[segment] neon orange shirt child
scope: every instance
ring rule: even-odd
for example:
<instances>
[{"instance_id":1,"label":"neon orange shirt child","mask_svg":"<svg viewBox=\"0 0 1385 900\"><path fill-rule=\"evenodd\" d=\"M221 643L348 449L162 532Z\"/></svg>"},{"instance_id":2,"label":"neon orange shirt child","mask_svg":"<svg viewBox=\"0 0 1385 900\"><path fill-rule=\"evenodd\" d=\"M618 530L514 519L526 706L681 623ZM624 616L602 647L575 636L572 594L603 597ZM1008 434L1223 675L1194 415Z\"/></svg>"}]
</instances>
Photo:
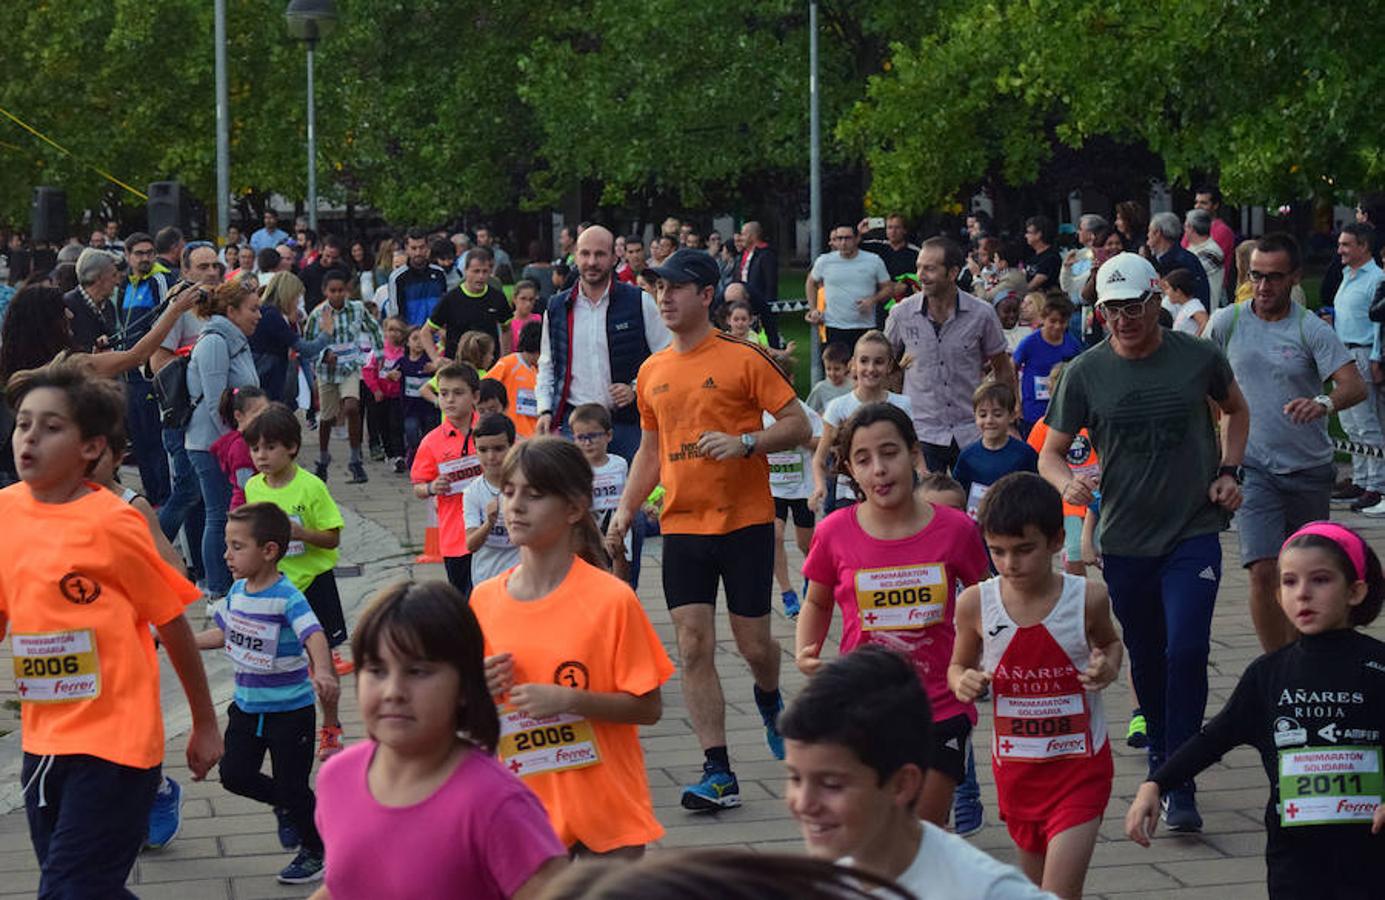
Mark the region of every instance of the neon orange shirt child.
<instances>
[{"instance_id":1,"label":"neon orange shirt child","mask_svg":"<svg viewBox=\"0 0 1385 900\"><path fill-rule=\"evenodd\" d=\"M536 394L537 371L527 364L518 352L503 357L489 370L486 377L499 381L505 386L508 399L507 413L516 426L517 435L522 439L532 436L536 428L538 413Z\"/></svg>"},{"instance_id":2,"label":"neon orange shirt child","mask_svg":"<svg viewBox=\"0 0 1385 900\"><path fill-rule=\"evenodd\" d=\"M600 692L623 692L641 696L663 685L675 670L633 591L622 581L574 556L568 575L550 595L531 601L516 600L507 592L508 573L476 585L469 602L484 632L486 655L507 652L513 655L516 683L553 683ZM501 759L543 802L559 839L569 848L579 842L594 853L647 844L662 837L665 831L654 816L637 726L568 716L537 720L501 709L502 733L499 749Z\"/></svg>"}]
</instances>

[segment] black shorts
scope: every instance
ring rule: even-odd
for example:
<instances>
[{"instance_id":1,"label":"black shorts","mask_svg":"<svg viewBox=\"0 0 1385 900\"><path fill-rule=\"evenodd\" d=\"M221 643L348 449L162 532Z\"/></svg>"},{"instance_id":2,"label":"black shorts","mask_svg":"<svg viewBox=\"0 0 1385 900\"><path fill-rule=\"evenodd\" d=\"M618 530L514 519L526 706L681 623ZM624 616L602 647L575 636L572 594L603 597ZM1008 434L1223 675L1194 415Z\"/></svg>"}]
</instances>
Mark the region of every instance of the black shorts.
<instances>
[{"instance_id":1,"label":"black shorts","mask_svg":"<svg viewBox=\"0 0 1385 900\"><path fill-rule=\"evenodd\" d=\"M807 499L786 499L775 497L774 501L775 509L775 518L780 521L787 521L791 512L794 525L799 528L812 528L815 523L815 517L809 506Z\"/></svg>"},{"instance_id":2,"label":"black shorts","mask_svg":"<svg viewBox=\"0 0 1385 900\"><path fill-rule=\"evenodd\" d=\"M333 570L329 570L318 575L302 592L324 631L329 647L334 648L347 642L347 630L338 590Z\"/></svg>"},{"instance_id":3,"label":"black shorts","mask_svg":"<svg viewBox=\"0 0 1385 900\"><path fill-rule=\"evenodd\" d=\"M663 587L669 609L694 603L715 604L719 577L725 590L728 609L736 615L753 618L769 614L774 558L774 534L772 522L740 528L725 535L665 534L663 538Z\"/></svg>"},{"instance_id":4,"label":"black shorts","mask_svg":"<svg viewBox=\"0 0 1385 900\"><path fill-rule=\"evenodd\" d=\"M934 722L932 735L933 741L932 753L928 769L936 770L959 785L965 777L966 759L972 729L972 725L965 714L959 714L944 720Z\"/></svg>"}]
</instances>

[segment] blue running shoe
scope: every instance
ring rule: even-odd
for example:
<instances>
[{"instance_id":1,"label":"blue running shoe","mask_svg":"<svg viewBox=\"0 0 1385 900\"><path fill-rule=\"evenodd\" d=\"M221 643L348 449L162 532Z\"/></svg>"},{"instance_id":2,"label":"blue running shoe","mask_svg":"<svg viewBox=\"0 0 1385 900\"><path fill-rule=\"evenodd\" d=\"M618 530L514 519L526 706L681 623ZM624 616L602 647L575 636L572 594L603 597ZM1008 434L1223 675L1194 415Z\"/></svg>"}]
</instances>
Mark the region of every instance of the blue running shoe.
<instances>
[{"instance_id":1,"label":"blue running shoe","mask_svg":"<svg viewBox=\"0 0 1385 900\"><path fill-rule=\"evenodd\" d=\"M1194 789L1190 785L1171 790L1161 798L1163 818L1169 831L1179 833L1197 833L1202 831L1203 821L1196 805Z\"/></svg>"},{"instance_id":2,"label":"blue running shoe","mask_svg":"<svg viewBox=\"0 0 1385 900\"><path fill-rule=\"evenodd\" d=\"M304 884L318 881L323 878L324 870L324 861L321 853L316 853L302 848L291 863L278 873L277 880L283 884Z\"/></svg>"},{"instance_id":3,"label":"blue running shoe","mask_svg":"<svg viewBox=\"0 0 1385 900\"><path fill-rule=\"evenodd\" d=\"M738 782L733 773L715 766L709 762L704 762L703 770L704 774L699 783L684 787L680 803L684 809L695 812L712 812L741 806Z\"/></svg>"},{"instance_id":4,"label":"blue running shoe","mask_svg":"<svg viewBox=\"0 0 1385 900\"><path fill-rule=\"evenodd\" d=\"M157 792L148 819L145 846L149 849L163 849L176 837L181 825L181 812L182 792L180 784L165 775Z\"/></svg>"},{"instance_id":5,"label":"blue running shoe","mask_svg":"<svg viewBox=\"0 0 1385 900\"><path fill-rule=\"evenodd\" d=\"M785 615L792 620L798 618L800 611L800 602L797 593L792 590L789 590L782 593L781 598L783 603Z\"/></svg>"},{"instance_id":6,"label":"blue running shoe","mask_svg":"<svg viewBox=\"0 0 1385 900\"><path fill-rule=\"evenodd\" d=\"M976 776L975 757L968 739L965 774L955 793L953 811L953 825L954 833L962 837L968 837L980 831L984 826L984 808L981 802L979 788Z\"/></svg>"},{"instance_id":7,"label":"blue running shoe","mask_svg":"<svg viewBox=\"0 0 1385 900\"><path fill-rule=\"evenodd\" d=\"M287 810L275 806L274 813L276 817L278 838L282 848L286 850L294 850L299 848L301 844L301 838L296 827L289 817Z\"/></svg>"},{"instance_id":8,"label":"blue running shoe","mask_svg":"<svg viewBox=\"0 0 1385 900\"><path fill-rule=\"evenodd\" d=\"M766 740L771 753L777 761L786 758L783 738L777 727L777 717L784 707L781 693L775 710L771 714L762 709L760 711L766 732Z\"/></svg>"}]
</instances>

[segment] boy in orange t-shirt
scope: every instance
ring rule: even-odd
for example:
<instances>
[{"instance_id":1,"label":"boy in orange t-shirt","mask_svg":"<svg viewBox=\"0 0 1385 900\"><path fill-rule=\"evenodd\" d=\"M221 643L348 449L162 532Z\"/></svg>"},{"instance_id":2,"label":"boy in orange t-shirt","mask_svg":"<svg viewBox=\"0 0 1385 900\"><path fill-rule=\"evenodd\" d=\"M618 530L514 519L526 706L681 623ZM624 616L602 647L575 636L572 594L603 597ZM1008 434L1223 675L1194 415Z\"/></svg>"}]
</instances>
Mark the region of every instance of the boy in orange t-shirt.
<instances>
[{"instance_id":1,"label":"boy in orange t-shirt","mask_svg":"<svg viewBox=\"0 0 1385 900\"><path fill-rule=\"evenodd\" d=\"M119 384L92 376L82 363L66 362L39 369L8 391L17 411L13 443L20 482L0 492L0 637L10 630L16 686L22 705L22 784L31 837L41 869L38 893L43 896L128 897L124 885L145 837L151 805L160 782L164 743L157 657L148 626L154 625L182 684L193 716L186 760L195 780L200 780L222 755L222 741L194 637L182 609L199 598L199 591L159 556L141 514L86 477L123 421L125 403Z\"/></svg>"},{"instance_id":2,"label":"boy in orange t-shirt","mask_svg":"<svg viewBox=\"0 0 1385 900\"><path fill-rule=\"evenodd\" d=\"M416 497L432 501L436 498L440 548L449 582L466 597L470 595L472 584L464 515L463 492L482 472L472 432L480 380L476 369L468 363L456 362L444 366L436 375L438 402L443 415L443 422L423 437L415 454L411 472Z\"/></svg>"},{"instance_id":3,"label":"boy in orange t-shirt","mask_svg":"<svg viewBox=\"0 0 1385 900\"><path fill-rule=\"evenodd\" d=\"M637 388L642 434L617 511L608 526L608 548L617 553L630 521L659 482L667 490L660 525L663 537L663 587L678 637L687 689L703 698L706 709L693 722L705 755L703 779L683 790L682 806L693 811L711 811L739 805L739 791L727 750L722 692L712 655L718 582L724 586L736 643L752 670L755 703L764 723L770 751L781 760L784 748L775 723L782 701L779 689L780 648L770 633L769 617L774 553L774 505L770 490L767 454L790 449L810 439L812 428L792 386L765 349L713 329L707 315L720 274L714 259L699 250L679 250L657 269L660 315L673 336L671 345L647 358L638 372ZM768 428L762 424L766 410L776 419Z\"/></svg>"},{"instance_id":4,"label":"boy in orange t-shirt","mask_svg":"<svg viewBox=\"0 0 1385 900\"><path fill-rule=\"evenodd\" d=\"M653 812L637 725L657 723L662 711L661 687L674 669L636 595L625 583L575 554L579 543L587 555L600 551L600 538L590 512L593 478L591 467L573 443L547 435L518 444L507 457L500 479L510 540L520 549L519 565L476 586L470 604L484 632L488 685L503 700L498 754L509 770L522 777L544 804L559 839L576 854L637 853L664 833Z\"/></svg>"},{"instance_id":5,"label":"boy in orange t-shirt","mask_svg":"<svg viewBox=\"0 0 1385 900\"><path fill-rule=\"evenodd\" d=\"M517 434L521 439L531 437L536 429L538 414L536 394L537 366L541 348L542 324L535 320L524 325L520 331L516 351L500 359L487 373L487 378L497 380L505 386L508 398L507 414L515 424Z\"/></svg>"}]
</instances>

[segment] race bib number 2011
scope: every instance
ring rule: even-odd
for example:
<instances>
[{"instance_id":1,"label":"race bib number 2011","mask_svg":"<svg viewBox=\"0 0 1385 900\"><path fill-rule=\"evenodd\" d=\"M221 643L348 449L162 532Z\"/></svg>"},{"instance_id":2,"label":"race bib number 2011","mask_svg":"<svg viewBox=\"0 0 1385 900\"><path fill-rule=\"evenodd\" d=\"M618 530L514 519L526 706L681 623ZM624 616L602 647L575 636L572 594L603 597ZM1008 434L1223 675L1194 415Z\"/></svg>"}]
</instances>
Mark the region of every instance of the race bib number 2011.
<instances>
[{"instance_id":1,"label":"race bib number 2011","mask_svg":"<svg viewBox=\"0 0 1385 900\"><path fill-rule=\"evenodd\" d=\"M100 679L99 662L93 630L77 630L40 634L14 634L12 640L14 680L21 703L55 703L91 699L100 696Z\"/></svg>"},{"instance_id":2,"label":"race bib number 2011","mask_svg":"<svg viewBox=\"0 0 1385 900\"><path fill-rule=\"evenodd\" d=\"M1382 797L1382 777L1379 748L1367 746L1335 746L1280 750L1279 757L1280 820L1283 826L1355 823L1370 823Z\"/></svg>"}]
</instances>

